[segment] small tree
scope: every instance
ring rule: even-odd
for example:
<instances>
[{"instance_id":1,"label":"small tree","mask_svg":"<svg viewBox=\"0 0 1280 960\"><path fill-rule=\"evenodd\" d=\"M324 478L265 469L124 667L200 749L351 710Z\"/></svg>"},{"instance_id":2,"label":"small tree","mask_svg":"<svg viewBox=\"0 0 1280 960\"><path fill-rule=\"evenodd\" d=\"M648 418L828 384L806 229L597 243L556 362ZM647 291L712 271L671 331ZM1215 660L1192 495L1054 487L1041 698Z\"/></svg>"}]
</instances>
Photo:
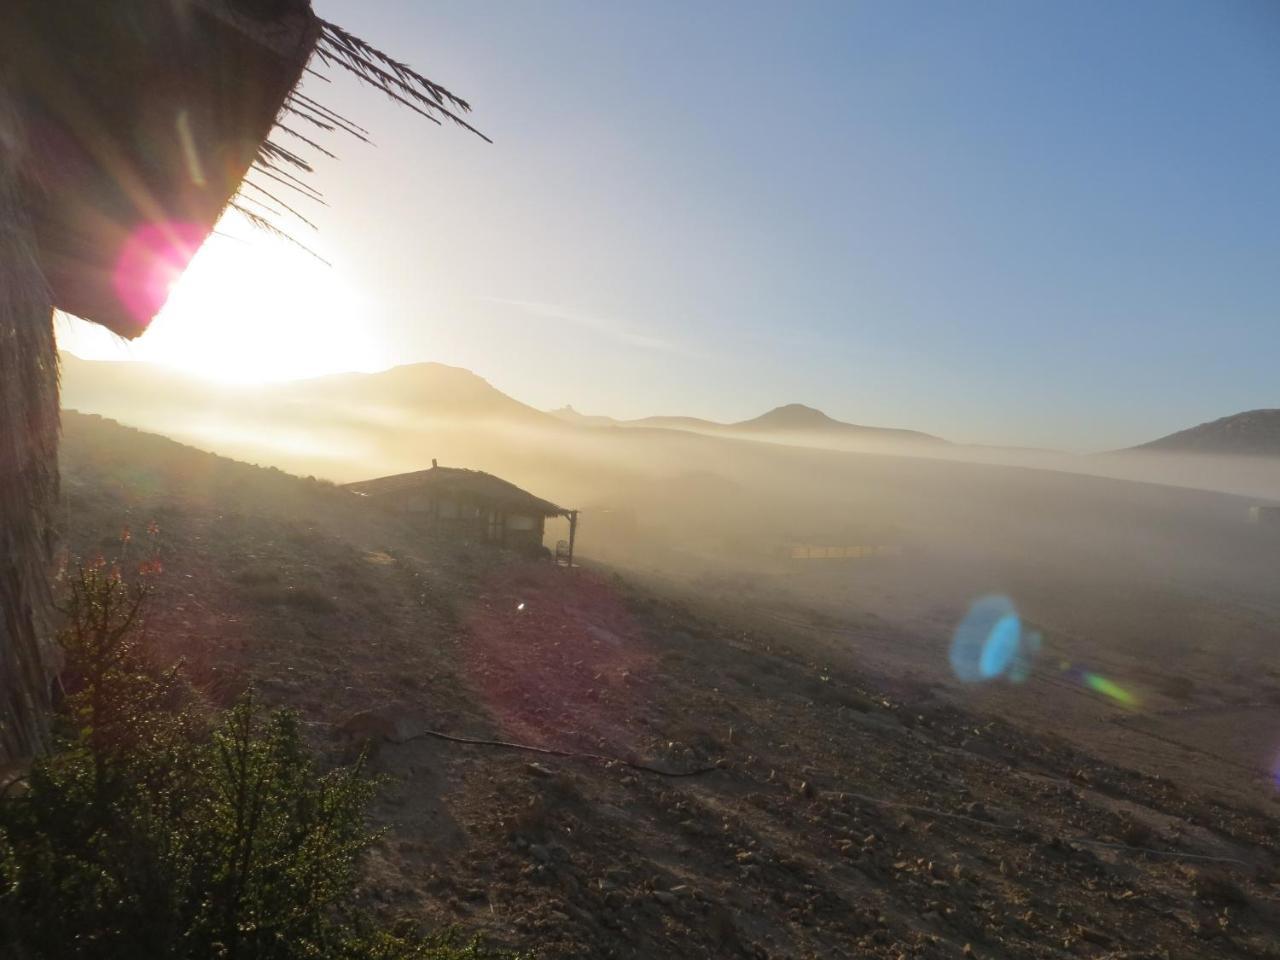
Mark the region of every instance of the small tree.
<instances>
[{"instance_id":1,"label":"small tree","mask_svg":"<svg viewBox=\"0 0 1280 960\"><path fill-rule=\"evenodd\" d=\"M176 668L162 669L147 656L137 631L147 596L143 586L128 587L116 570L101 562L80 567L69 577L62 642L67 658L53 754L33 766L23 790L0 801L0 948L31 960L152 958L250 960L455 958L480 955L477 948L387 931L351 904L359 882L359 857L374 837L364 815L376 785L357 765L322 773L303 740L296 715L289 711L266 712L249 693L222 714L208 714Z\"/></svg>"}]
</instances>

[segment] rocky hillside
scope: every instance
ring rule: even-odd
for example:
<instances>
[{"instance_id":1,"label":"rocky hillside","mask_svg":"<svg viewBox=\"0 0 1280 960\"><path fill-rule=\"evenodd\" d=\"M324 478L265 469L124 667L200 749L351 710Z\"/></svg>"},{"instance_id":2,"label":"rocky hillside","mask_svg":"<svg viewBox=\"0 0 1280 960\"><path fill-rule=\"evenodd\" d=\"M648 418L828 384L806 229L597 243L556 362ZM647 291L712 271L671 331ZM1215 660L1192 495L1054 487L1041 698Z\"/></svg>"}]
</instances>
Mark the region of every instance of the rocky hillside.
<instances>
[{"instance_id":1,"label":"rocky hillside","mask_svg":"<svg viewBox=\"0 0 1280 960\"><path fill-rule=\"evenodd\" d=\"M316 743L338 759L371 745L374 769L387 780L375 814L387 833L372 856L367 896L379 909L477 933L546 958L716 958L1277 957L1280 838L1273 810L1209 798L1196 786L1109 764L1054 737L954 706L934 684L868 675L855 662L857 638L823 649L786 624L756 621L693 590L665 592L593 567L565 570L472 546L439 541L335 487L226 460L96 418L67 414L64 453L67 541L77 553L106 552L128 565L158 555L164 564L147 622L150 637L219 699L253 682L270 700L299 708ZM459 743L436 734L509 744Z\"/></svg>"}]
</instances>

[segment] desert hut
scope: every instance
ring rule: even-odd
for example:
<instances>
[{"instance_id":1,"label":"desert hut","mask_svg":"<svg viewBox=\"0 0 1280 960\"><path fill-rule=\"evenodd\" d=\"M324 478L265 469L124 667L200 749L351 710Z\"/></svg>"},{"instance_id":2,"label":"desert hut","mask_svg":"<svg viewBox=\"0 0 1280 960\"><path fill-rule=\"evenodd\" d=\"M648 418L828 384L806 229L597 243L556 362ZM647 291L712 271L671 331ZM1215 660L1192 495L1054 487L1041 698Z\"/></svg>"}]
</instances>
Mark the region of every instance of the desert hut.
<instances>
[{"instance_id":1,"label":"desert hut","mask_svg":"<svg viewBox=\"0 0 1280 960\"><path fill-rule=\"evenodd\" d=\"M542 547L547 518L563 517L569 520L570 535L566 559L571 565L578 513L540 498L501 478L482 471L439 466L434 459L429 469L347 484L347 489L386 508L422 519L429 526L448 536L471 541L495 543L513 549L536 551Z\"/></svg>"},{"instance_id":2,"label":"desert hut","mask_svg":"<svg viewBox=\"0 0 1280 960\"><path fill-rule=\"evenodd\" d=\"M44 742L50 660L44 630L49 601L47 579L54 539L52 518L57 497L58 389L52 311L60 308L130 338L141 334L164 303L169 289L229 204L267 229L277 229L284 190L315 197L304 176L311 168L302 153L327 150L317 141L332 132L364 137L362 129L295 89L308 64L344 69L433 121L459 118L469 107L448 91L313 13L309 0L8 0L0 33L0 764L35 752Z\"/></svg>"}]
</instances>

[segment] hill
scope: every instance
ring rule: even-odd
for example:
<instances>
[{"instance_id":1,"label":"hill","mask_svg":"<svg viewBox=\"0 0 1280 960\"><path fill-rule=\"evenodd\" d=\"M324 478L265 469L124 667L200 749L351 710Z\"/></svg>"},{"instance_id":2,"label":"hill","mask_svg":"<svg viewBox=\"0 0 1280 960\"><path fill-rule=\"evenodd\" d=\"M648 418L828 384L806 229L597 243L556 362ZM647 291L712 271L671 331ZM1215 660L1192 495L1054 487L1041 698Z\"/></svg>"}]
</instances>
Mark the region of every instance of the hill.
<instances>
[{"instance_id":1,"label":"hill","mask_svg":"<svg viewBox=\"0 0 1280 960\"><path fill-rule=\"evenodd\" d=\"M348 416L350 412L367 412L372 419L395 417L489 419L521 424L555 425L555 418L509 397L469 370L437 363L408 364L373 373L352 373L249 386L201 380L156 364L89 361L65 353L61 354L63 405L128 421L145 423L163 397L163 407L194 410L255 408L255 420L262 415L304 414L313 419L320 413Z\"/></svg>"},{"instance_id":2,"label":"hill","mask_svg":"<svg viewBox=\"0 0 1280 960\"><path fill-rule=\"evenodd\" d=\"M1135 451L1276 457L1280 457L1280 409L1257 409L1225 417L1174 433L1130 449Z\"/></svg>"},{"instance_id":3,"label":"hill","mask_svg":"<svg viewBox=\"0 0 1280 960\"><path fill-rule=\"evenodd\" d=\"M523 456L522 451L537 452L545 440L571 429L561 420L514 400L469 370L432 363L406 365L373 374L353 373L290 382L248 385L203 381L151 364L93 362L66 355L62 358L63 406L104 416L246 461L277 465L297 473L350 481L420 469L436 457L444 463L463 463L501 473L505 464L493 462L493 456Z\"/></svg>"},{"instance_id":4,"label":"hill","mask_svg":"<svg viewBox=\"0 0 1280 960\"><path fill-rule=\"evenodd\" d=\"M904 443L947 444L946 440L918 431L857 425L836 420L819 410L797 403L778 407L752 419L734 423L725 423L689 416L652 416L629 420L619 420L611 417L583 415L570 406L551 411L550 415L569 423L584 426L611 426L668 429L727 436L757 437L768 434L776 438L789 436L819 445L826 439L858 439L900 441Z\"/></svg>"},{"instance_id":5,"label":"hill","mask_svg":"<svg viewBox=\"0 0 1280 960\"><path fill-rule=\"evenodd\" d=\"M788 404L774 409L756 418L731 425L727 428L733 432L819 435L823 433L916 443L943 444L947 442L938 437L917 431L892 428L873 427L853 424L837 420L819 410L800 404Z\"/></svg>"},{"instance_id":6,"label":"hill","mask_svg":"<svg viewBox=\"0 0 1280 960\"><path fill-rule=\"evenodd\" d=\"M556 423L551 416L516 400L492 386L488 381L467 369L436 363L418 363L398 366L376 373L347 373L275 385L268 390L271 395L295 402L371 405L403 415L497 420L515 424L550 426Z\"/></svg>"},{"instance_id":7,"label":"hill","mask_svg":"<svg viewBox=\"0 0 1280 960\"><path fill-rule=\"evenodd\" d=\"M548 412L549 415L570 424L577 426L617 426L621 422L610 417L599 415L588 415L580 413L570 404Z\"/></svg>"},{"instance_id":8,"label":"hill","mask_svg":"<svg viewBox=\"0 0 1280 960\"><path fill-rule=\"evenodd\" d=\"M780 604L757 584L677 577L678 587L591 566L571 571L436 537L331 485L231 461L100 419L67 413L64 449L67 541L76 553L122 556L124 568L157 552L162 561L146 630L170 656L180 656L213 698L228 698L252 682L267 700L297 708L314 742L336 758L372 744L372 769L386 779L375 822L387 831L370 860L370 900L436 926L452 923L545 958L872 957L1266 956L1280 929L1271 901L1280 860L1273 817L1253 804L1213 794L1205 779L1221 772L1206 751L1183 764L1166 740L1136 739L1143 727L1120 705L1053 675L1029 684L1028 696L1056 718L1050 734L1017 719L1017 689L976 698L937 680L925 637L872 615L830 617L815 605ZM1246 708L1262 736L1270 714L1246 705L1215 707L1210 686L1184 685L1174 693L1231 725ZM885 648L916 665L878 674L869 655ZM1151 721L1188 710L1151 690ZM446 741L428 733L528 745L545 752ZM1259 669L1228 685L1236 699L1266 681ZM1076 583L1072 607L1103 608ZM1140 598L1124 584L1113 588L1130 611ZM1093 728L1066 719L1079 701ZM1124 675L1116 648L1101 662ZM1134 765L1105 758L1128 748ZM1211 662L1238 664L1231 650ZM855 580L880 576L866 565Z\"/></svg>"}]
</instances>

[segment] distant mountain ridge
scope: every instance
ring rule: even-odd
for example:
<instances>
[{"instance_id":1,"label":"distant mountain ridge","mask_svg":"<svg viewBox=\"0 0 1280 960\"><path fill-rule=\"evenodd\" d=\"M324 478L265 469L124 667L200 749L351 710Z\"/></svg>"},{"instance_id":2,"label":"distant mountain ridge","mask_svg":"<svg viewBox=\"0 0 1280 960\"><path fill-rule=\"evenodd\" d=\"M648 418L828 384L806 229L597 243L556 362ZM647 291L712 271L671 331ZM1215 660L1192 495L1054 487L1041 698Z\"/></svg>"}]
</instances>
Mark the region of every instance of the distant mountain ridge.
<instances>
[{"instance_id":1,"label":"distant mountain ridge","mask_svg":"<svg viewBox=\"0 0 1280 960\"><path fill-rule=\"evenodd\" d=\"M343 373L273 385L272 389L285 396L319 402L336 399L344 403L362 403L393 406L422 415L455 416L508 420L549 426L557 423L550 415L520 402L495 387L482 377L468 369L432 362L425 362L396 366L376 373Z\"/></svg>"},{"instance_id":2,"label":"distant mountain ridge","mask_svg":"<svg viewBox=\"0 0 1280 960\"><path fill-rule=\"evenodd\" d=\"M851 425L838 421L819 410L799 403L793 403L775 408L758 417L743 421L733 425L734 429L755 430L816 430L847 427Z\"/></svg>"},{"instance_id":3,"label":"distant mountain ridge","mask_svg":"<svg viewBox=\"0 0 1280 960\"><path fill-rule=\"evenodd\" d=\"M296 424L372 421L385 423L398 417L419 420L497 421L525 426L564 430L565 425L675 430L740 439L772 439L818 445L826 441L864 441L948 445L946 440L917 431L857 425L837 420L821 411L798 403L781 406L754 418L732 424L694 417L656 416L627 420L581 414L571 406L544 413L511 397L468 369L431 362L407 364L372 373L344 373L275 383L240 385L203 381L166 367L149 363L88 361L65 353L61 356L64 405L146 428L173 431L172 423L162 422L153 408L157 397L167 398L163 408L180 417L180 410L240 414L250 422L261 422L259 411L269 411L268 420L285 418Z\"/></svg>"},{"instance_id":4,"label":"distant mountain ridge","mask_svg":"<svg viewBox=\"0 0 1280 960\"><path fill-rule=\"evenodd\" d=\"M757 417L734 423L723 423L695 417L673 416L653 416L631 420L620 420L608 417L581 414L570 405L550 412L551 415L576 425L671 429L723 435L773 435L818 436L875 439L931 444L950 444L942 438L914 430L857 425L834 419L820 410L798 403L792 403L775 408Z\"/></svg>"},{"instance_id":5,"label":"distant mountain ridge","mask_svg":"<svg viewBox=\"0 0 1280 960\"><path fill-rule=\"evenodd\" d=\"M1280 457L1280 409L1271 408L1247 411L1198 425L1129 449L1138 452L1190 453L1230 455Z\"/></svg>"},{"instance_id":6,"label":"distant mountain ridge","mask_svg":"<svg viewBox=\"0 0 1280 960\"><path fill-rule=\"evenodd\" d=\"M504 420L527 424L560 427L560 420L510 397L468 369L430 362L402 365L374 373L353 372L264 384L240 385L201 380L161 365L142 362L89 361L64 352L60 357L64 405L155 429L145 417L133 416L133 409L144 409L163 396L171 407L232 410L247 404L253 406L270 405L272 410L305 413L309 420L336 407L358 411L396 411L409 416Z\"/></svg>"},{"instance_id":7,"label":"distant mountain ridge","mask_svg":"<svg viewBox=\"0 0 1280 960\"><path fill-rule=\"evenodd\" d=\"M908 429L877 427L854 424L834 419L820 410L796 403L775 408L758 417L732 425L731 429L736 431L764 433L802 433L835 432L930 444L945 444L949 442L933 435Z\"/></svg>"}]
</instances>

